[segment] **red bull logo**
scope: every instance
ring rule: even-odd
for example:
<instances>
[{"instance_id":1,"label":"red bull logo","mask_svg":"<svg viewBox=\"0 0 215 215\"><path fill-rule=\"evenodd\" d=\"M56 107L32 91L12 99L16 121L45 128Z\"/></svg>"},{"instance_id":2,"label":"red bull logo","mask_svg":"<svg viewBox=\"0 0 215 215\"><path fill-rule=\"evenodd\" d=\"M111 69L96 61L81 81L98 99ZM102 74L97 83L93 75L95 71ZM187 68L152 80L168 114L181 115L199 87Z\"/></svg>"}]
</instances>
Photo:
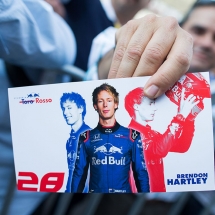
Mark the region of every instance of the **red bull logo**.
<instances>
[{"instance_id":1,"label":"red bull logo","mask_svg":"<svg viewBox=\"0 0 215 215\"><path fill-rule=\"evenodd\" d=\"M209 98L211 97L210 92L210 87L208 83L200 73L196 73L194 74L187 74L183 76L180 80L165 93L168 98L174 103L177 105L179 105L180 100L181 96L182 88L185 88L185 98L186 98L191 94L193 94L203 99L205 98Z\"/></svg>"},{"instance_id":2,"label":"red bull logo","mask_svg":"<svg viewBox=\"0 0 215 215\"><path fill-rule=\"evenodd\" d=\"M103 153L107 155L110 155L114 153L118 153L123 154L122 151L122 147L118 148L119 147L114 146L110 143L107 143L103 145L98 147L95 146L94 149L95 150L94 153L99 153L97 152Z\"/></svg>"},{"instance_id":3,"label":"red bull logo","mask_svg":"<svg viewBox=\"0 0 215 215\"><path fill-rule=\"evenodd\" d=\"M108 152L106 147L105 146L101 146L97 148L96 148L94 152L94 153L101 152L105 153Z\"/></svg>"},{"instance_id":4,"label":"red bull logo","mask_svg":"<svg viewBox=\"0 0 215 215\"><path fill-rule=\"evenodd\" d=\"M108 165L106 164L113 165L125 165L125 157L121 157L120 159L116 159L112 156L105 156L105 158L103 159L97 159L96 157L92 157L92 165Z\"/></svg>"},{"instance_id":5,"label":"red bull logo","mask_svg":"<svg viewBox=\"0 0 215 215\"><path fill-rule=\"evenodd\" d=\"M26 96L29 98L36 97L40 97L39 94L40 93L31 93Z\"/></svg>"},{"instance_id":6,"label":"red bull logo","mask_svg":"<svg viewBox=\"0 0 215 215\"><path fill-rule=\"evenodd\" d=\"M210 87L207 81L201 74L202 73L197 73L193 74L189 73L189 74L184 75L180 80L165 93L168 98L179 107L180 103L182 90L183 87L185 90L185 99L191 94L195 95L200 101L192 110L188 117L189 117L190 120L193 120L198 113L204 108L203 99L205 98L209 98L211 97L210 92Z\"/></svg>"}]
</instances>

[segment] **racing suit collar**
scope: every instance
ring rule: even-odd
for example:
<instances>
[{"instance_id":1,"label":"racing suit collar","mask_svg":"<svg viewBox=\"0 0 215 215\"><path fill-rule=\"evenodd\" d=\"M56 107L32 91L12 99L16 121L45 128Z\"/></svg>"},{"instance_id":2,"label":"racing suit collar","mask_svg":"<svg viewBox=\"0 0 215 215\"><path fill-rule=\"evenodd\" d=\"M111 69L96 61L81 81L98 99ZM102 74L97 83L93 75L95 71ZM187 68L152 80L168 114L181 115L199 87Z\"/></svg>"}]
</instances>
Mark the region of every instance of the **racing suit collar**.
<instances>
[{"instance_id":1,"label":"racing suit collar","mask_svg":"<svg viewBox=\"0 0 215 215\"><path fill-rule=\"evenodd\" d=\"M70 136L78 135L78 136L84 131L87 126L83 120L81 127L76 131L75 131L72 129L71 128Z\"/></svg>"},{"instance_id":2,"label":"racing suit collar","mask_svg":"<svg viewBox=\"0 0 215 215\"><path fill-rule=\"evenodd\" d=\"M145 126L138 123L133 119L132 119L128 127L138 131L138 132L142 133L142 132L151 130L151 127L148 125Z\"/></svg>"},{"instance_id":3,"label":"racing suit collar","mask_svg":"<svg viewBox=\"0 0 215 215\"><path fill-rule=\"evenodd\" d=\"M120 125L116 120L114 125L109 127L110 126L103 126L99 123L98 122L97 128L100 132L106 134L113 133L119 129Z\"/></svg>"}]
</instances>

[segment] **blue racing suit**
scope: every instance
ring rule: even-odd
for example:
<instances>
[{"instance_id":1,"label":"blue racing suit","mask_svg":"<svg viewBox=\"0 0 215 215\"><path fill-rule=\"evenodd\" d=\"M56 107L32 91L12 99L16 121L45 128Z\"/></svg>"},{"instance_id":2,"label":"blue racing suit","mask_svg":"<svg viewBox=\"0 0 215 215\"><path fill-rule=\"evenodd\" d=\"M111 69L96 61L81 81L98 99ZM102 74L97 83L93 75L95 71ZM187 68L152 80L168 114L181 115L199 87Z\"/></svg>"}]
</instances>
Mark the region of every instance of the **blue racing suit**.
<instances>
[{"instance_id":1,"label":"blue racing suit","mask_svg":"<svg viewBox=\"0 0 215 215\"><path fill-rule=\"evenodd\" d=\"M72 130L71 129L70 137L67 141L66 145L67 155L68 170L69 170L67 183L65 192L71 192L71 187L72 175L74 170L76 157L77 153L77 149L79 137L79 135L85 131L90 130L91 128L83 122L82 126L75 132ZM87 188L88 186L87 185L83 192L87 192L88 188Z\"/></svg>"},{"instance_id":2,"label":"blue racing suit","mask_svg":"<svg viewBox=\"0 0 215 215\"><path fill-rule=\"evenodd\" d=\"M90 177L89 192L102 193L131 193L131 188L129 182L129 175L130 167L131 163L138 192L149 192L149 178L145 163L140 135L137 131L123 127L116 122L113 127L104 127L100 124L94 129L90 131L87 131L81 134L79 139L78 152L71 187L71 192L82 192L84 188L85 183L89 166L90 166Z\"/></svg>"}]
</instances>

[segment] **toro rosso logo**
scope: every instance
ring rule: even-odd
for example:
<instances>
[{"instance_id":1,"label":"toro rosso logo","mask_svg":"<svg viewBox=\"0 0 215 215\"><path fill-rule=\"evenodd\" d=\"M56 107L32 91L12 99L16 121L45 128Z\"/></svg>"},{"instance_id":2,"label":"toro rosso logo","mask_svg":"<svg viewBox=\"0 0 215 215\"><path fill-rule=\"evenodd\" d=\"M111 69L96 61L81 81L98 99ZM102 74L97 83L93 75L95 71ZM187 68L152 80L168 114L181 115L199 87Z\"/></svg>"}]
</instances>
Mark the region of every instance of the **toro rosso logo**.
<instances>
[{"instance_id":1,"label":"toro rosso logo","mask_svg":"<svg viewBox=\"0 0 215 215\"><path fill-rule=\"evenodd\" d=\"M98 153L99 152L103 153L107 155L110 155L114 153L118 153L123 154L122 151L122 147L118 148L119 147L114 146L110 143L107 143L103 145L98 147L94 146L94 151L95 149L94 153Z\"/></svg>"},{"instance_id":2,"label":"toro rosso logo","mask_svg":"<svg viewBox=\"0 0 215 215\"><path fill-rule=\"evenodd\" d=\"M37 103L35 104L47 103L51 103L52 101L52 99L48 98L40 98L40 97L39 93L32 92L32 93L27 94L27 96L23 97L15 98L18 99L22 99L18 102L21 104L30 104Z\"/></svg>"}]
</instances>

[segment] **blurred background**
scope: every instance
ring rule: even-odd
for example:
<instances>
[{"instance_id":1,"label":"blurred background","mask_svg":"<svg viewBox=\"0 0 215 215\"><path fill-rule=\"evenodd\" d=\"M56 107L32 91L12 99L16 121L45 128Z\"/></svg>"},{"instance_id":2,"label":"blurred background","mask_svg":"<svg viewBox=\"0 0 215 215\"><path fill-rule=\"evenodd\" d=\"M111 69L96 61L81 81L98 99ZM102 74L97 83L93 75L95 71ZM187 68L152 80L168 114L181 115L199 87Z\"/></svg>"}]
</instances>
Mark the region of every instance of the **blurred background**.
<instances>
[{"instance_id":1,"label":"blurred background","mask_svg":"<svg viewBox=\"0 0 215 215\"><path fill-rule=\"evenodd\" d=\"M171 0L151 0L151 1L148 6L148 9L144 9L139 11L136 16L136 18L141 17L151 12L161 16L171 16L175 17L179 22L188 11L193 4L194 4L195 0L183 0L179 1Z\"/></svg>"}]
</instances>

